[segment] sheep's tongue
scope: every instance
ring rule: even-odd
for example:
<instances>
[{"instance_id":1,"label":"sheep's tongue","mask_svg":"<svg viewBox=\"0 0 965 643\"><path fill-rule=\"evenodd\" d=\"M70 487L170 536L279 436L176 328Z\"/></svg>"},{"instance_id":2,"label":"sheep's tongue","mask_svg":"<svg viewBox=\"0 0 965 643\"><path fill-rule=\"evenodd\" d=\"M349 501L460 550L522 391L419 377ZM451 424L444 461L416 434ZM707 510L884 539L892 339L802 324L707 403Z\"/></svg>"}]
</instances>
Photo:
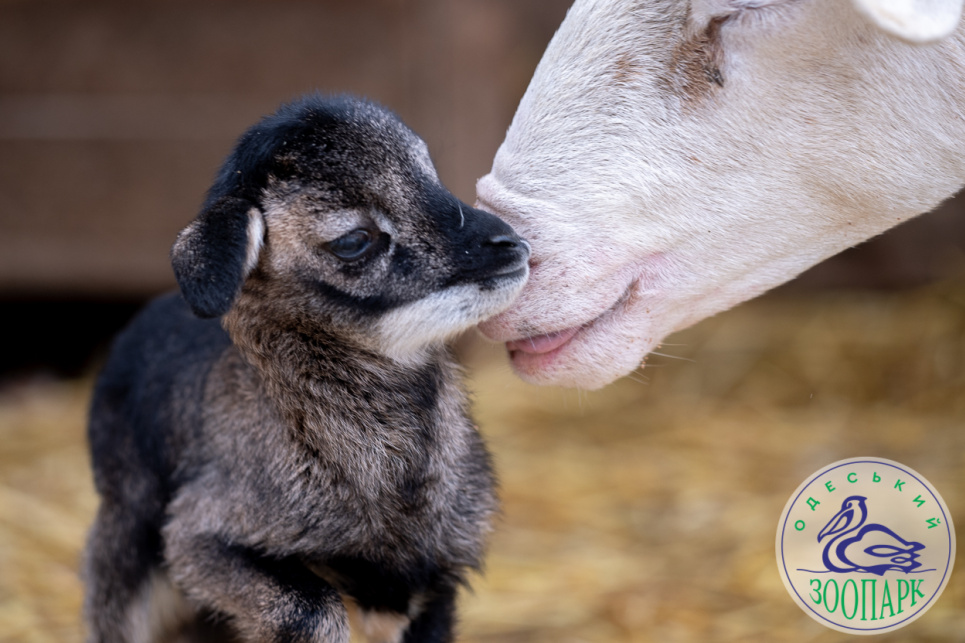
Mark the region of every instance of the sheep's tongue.
<instances>
[{"instance_id":1,"label":"sheep's tongue","mask_svg":"<svg viewBox=\"0 0 965 643\"><path fill-rule=\"evenodd\" d=\"M521 351L525 353L536 354L548 353L563 345L573 337L577 332L579 328L572 328L561 331L544 335L506 342L506 347L510 352L517 351Z\"/></svg>"}]
</instances>

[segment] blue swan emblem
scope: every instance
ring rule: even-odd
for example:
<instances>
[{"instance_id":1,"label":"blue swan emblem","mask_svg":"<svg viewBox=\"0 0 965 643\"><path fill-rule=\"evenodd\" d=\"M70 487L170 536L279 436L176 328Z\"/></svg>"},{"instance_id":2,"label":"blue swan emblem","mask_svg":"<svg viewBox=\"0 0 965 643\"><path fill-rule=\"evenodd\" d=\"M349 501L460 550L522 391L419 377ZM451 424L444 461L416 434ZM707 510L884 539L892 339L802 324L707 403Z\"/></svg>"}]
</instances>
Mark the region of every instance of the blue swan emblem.
<instances>
[{"instance_id":1,"label":"blue swan emblem","mask_svg":"<svg viewBox=\"0 0 965 643\"><path fill-rule=\"evenodd\" d=\"M921 566L918 552L926 547L921 542L906 541L884 525L874 523L866 524L867 516L866 496L853 495L845 499L839 512L826 524L816 538L819 543L826 538L830 538L823 550L823 563L829 571L844 573L849 572L867 572L882 576L886 571L893 570L909 573Z\"/></svg>"}]
</instances>

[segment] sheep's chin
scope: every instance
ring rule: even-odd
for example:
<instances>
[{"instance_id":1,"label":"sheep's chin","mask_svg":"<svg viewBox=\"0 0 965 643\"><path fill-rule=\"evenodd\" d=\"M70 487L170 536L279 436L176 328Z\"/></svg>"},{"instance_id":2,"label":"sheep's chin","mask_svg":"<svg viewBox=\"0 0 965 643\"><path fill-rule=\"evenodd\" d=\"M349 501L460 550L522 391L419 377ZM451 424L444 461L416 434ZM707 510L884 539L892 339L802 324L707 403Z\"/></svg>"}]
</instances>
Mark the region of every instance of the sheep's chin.
<instances>
[{"instance_id":1,"label":"sheep's chin","mask_svg":"<svg viewBox=\"0 0 965 643\"><path fill-rule=\"evenodd\" d=\"M615 305L587 324L542 336L507 342L511 365L518 376L528 382L540 385L553 385L591 390L600 388L637 369L655 343L647 338L642 338L635 313L639 312L628 298L622 298Z\"/></svg>"}]
</instances>

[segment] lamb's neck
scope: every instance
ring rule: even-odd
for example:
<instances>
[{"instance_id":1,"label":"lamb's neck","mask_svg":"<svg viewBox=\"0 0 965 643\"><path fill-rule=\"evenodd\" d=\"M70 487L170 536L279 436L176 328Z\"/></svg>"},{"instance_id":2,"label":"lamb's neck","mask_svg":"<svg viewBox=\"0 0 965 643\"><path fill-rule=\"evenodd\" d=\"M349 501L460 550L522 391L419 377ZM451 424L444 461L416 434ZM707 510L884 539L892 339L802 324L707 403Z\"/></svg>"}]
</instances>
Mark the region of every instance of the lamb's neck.
<instances>
[{"instance_id":1,"label":"lamb's neck","mask_svg":"<svg viewBox=\"0 0 965 643\"><path fill-rule=\"evenodd\" d=\"M395 434L416 431L424 433L434 427L441 397L462 404L464 397L458 384L456 366L443 345L429 351L431 358L418 365L405 365L367 350L345 338L319 331L311 334L281 329L262 329L256 333L246 333L234 340L242 354L259 374L268 395L293 429L316 447L333 449L332 438L340 443L371 442L374 434L388 440Z\"/></svg>"}]
</instances>

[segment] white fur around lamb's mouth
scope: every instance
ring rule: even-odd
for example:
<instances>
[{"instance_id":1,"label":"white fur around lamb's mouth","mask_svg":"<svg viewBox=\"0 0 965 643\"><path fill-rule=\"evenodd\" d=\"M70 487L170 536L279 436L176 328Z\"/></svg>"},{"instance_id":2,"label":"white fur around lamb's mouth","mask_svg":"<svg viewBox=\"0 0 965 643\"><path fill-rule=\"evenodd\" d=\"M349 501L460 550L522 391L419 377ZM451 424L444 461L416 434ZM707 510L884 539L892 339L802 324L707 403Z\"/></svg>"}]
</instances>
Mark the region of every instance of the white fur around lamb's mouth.
<instances>
[{"instance_id":1,"label":"white fur around lamb's mouth","mask_svg":"<svg viewBox=\"0 0 965 643\"><path fill-rule=\"evenodd\" d=\"M485 319L504 310L523 287L528 270L525 266L510 273L488 277L489 287L480 283L468 283L450 287L388 312L380 319L375 328L376 348L382 353L399 362L413 364L420 362L427 347L437 342L445 341Z\"/></svg>"}]
</instances>

